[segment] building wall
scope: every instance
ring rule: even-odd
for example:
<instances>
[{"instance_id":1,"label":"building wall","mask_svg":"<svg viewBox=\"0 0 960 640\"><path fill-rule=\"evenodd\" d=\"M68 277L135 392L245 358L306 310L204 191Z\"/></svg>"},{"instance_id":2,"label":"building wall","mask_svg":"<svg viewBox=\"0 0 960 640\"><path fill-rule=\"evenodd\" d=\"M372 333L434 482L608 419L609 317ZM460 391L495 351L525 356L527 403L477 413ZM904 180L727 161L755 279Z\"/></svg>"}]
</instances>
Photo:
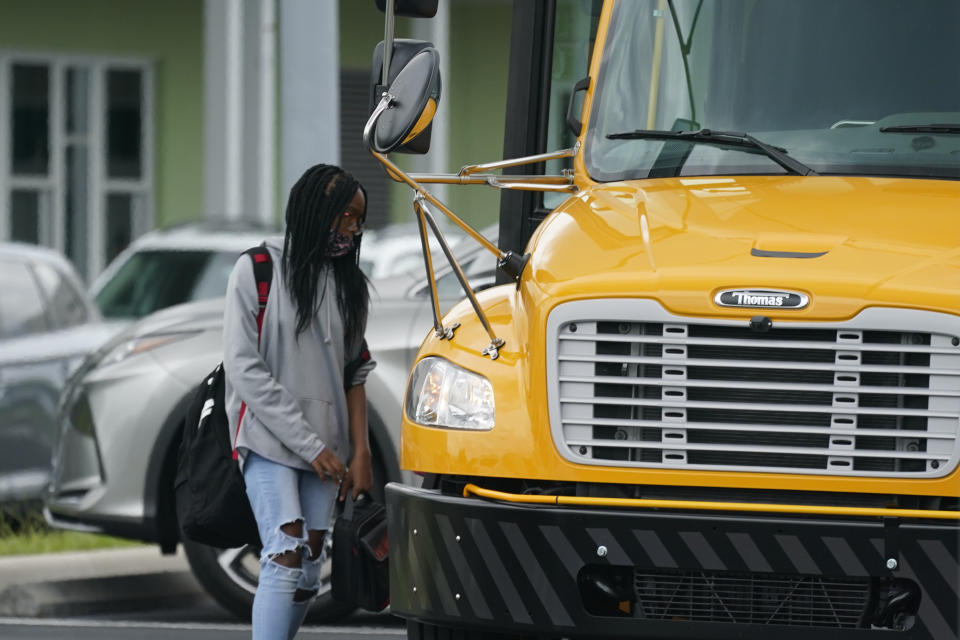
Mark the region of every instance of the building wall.
<instances>
[{"instance_id":1,"label":"building wall","mask_svg":"<svg viewBox=\"0 0 960 640\"><path fill-rule=\"evenodd\" d=\"M512 3L508 0L485 0L480 2L453 2L451 9L451 78L444 79L450 114L450 154L451 170L455 171L464 165L490 162L502 159L512 10ZM465 219L477 227L493 224L499 217L500 192L487 186L468 186L449 189L449 205L454 212L463 210Z\"/></svg>"},{"instance_id":2,"label":"building wall","mask_svg":"<svg viewBox=\"0 0 960 640\"><path fill-rule=\"evenodd\" d=\"M203 1L199 0L124 0L3 0L0 4L0 48L16 51L144 57L155 63L154 144L155 226L162 227L204 215L203 124ZM443 95L440 108L449 111L450 135L448 142L434 138L434 145L447 144L450 172L468 163L501 159L511 7L510 0L450 0L450 50L440 54L449 56L451 74L443 79ZM341 68L368 72L374 45L383 38L383 16L370 1L340 0L339 9ZM470 223L481 226L497 219L500 193L485 187L454 187L447 190L450 207ZM412 221L409 188L399 184L390 185L391 221ZM397 37L411 37L414 20L400 18L396 30ZM394 158L402 167L417 171L417 158L397 154ZM280 217L287 194L278 193Z\"/></svg>"},{"instance_id":3,"label":"building wall","mask_svg":"<svg viewBox=\"0 0 960 640\"><path fill-rule=\"evenodd\" d=\"M111 0L3 0L0 4L0 49L29 52L147 57L155 63L154 146L155 222L158 227L201 217L203 198L203 111L202 107L203 55L203 3L198 0L126 0L122 3Z\"/></svg>"}]
</instances>

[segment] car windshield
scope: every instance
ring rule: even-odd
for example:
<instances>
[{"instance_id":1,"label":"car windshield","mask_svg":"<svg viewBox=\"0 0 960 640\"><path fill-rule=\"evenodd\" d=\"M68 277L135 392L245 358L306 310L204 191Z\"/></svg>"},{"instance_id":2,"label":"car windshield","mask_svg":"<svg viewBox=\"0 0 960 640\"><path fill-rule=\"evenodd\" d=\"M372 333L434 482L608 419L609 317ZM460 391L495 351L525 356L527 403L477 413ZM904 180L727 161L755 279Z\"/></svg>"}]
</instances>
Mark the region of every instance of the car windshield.
<instances>
[{"instance_id":1,"label":"car windshield","mask_svg":"<svg viewBox=\"0 0 960 640\"><path fill-rule=\"evenodd\" d=\"M676 176L799 173L753 144L732 144L732 138L663 139L649 133L705 130L746 133L820 174L960 178L960 4L954 0L929 0L919 4L897 0L775 0L730 2L718 0L634 0L617 2L610 24L595 93L585 151L587 170L598 181Z\"/></svg>"},{"instance_id":2,"label":"car windshield","mask_svg":"<svg viewBox=\"0 0 960 640\"><path fill-rule=\"evenodd\" d=\"M134 253L99 291L94 298L104 316L110 318L139 318L163 308L182 303L224 295L228 278L238 256L237 252L216 252L204 250L145 250Z\"/></svg>"}]
</instances>

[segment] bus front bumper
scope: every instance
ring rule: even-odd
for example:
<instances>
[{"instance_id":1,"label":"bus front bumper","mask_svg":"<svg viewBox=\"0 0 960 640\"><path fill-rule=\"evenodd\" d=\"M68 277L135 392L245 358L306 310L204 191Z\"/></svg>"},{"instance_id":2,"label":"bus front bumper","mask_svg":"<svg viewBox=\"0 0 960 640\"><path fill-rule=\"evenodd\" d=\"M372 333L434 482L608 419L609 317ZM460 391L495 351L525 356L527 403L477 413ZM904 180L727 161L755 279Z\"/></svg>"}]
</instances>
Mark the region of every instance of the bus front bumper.
<instances>
[{"instance_id":1,"label":"bus front bumper","mask_svg":"<svg viewBox=\"0 0 960 640\"><path fill-rule=\"evenodd\" d=\"M419 622L448 627L487 630L495 633L544 634L568 637L749 638L808 639L813 632L827 632L831 638L874 638L900 626L897 638L945 640L958 638L958 591L960 530L955 522L902 520L895 518L828 518L824 517L507 504L473 497L459 497L393 483L387 485L392 613Z\"/></svg>"}]
</instances>

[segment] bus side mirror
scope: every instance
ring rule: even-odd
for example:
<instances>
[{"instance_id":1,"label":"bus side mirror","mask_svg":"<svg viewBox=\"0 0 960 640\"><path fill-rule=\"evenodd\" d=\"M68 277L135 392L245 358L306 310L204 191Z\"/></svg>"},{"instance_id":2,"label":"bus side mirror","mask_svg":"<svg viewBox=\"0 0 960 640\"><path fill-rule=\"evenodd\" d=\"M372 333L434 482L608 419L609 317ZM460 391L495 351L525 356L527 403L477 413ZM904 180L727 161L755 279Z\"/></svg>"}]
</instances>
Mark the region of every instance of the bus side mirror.
<instances>
[{"instance_id":1,"label":"bus side mirror","mask_svg":"<svg viewBox=\"0 0 960 640\"><path fill-rule=\"evenodd\" d=\"M364 129L364 141L369 148L378 153L388 154L411 142L426 130L435 115L440 95L439 54L433 47L426 47L415 53L403 67L380 98Z\"/></svg>"},{"instance_id":2,"label":"bus side mirror","mask_svg":"<svg viewBox=\"0 0 960 640\"><path fill-rule=\"evenodd\" d=\"M399 74L416 54L424 50L433 48L433 44L429 42L409 39L394 39L392 54L390 58L390 68L388 84L392 84ZM384 55L384 42L382 41L375 47L372 61L369 100L369 113L373 112L380 100L385 88L382 82L382 78ZM425 129L406 143L393 150L400 153L421 154L427 153L430 147L432 127L428 125ZM440 77L438 72L437 77L437 97L440 92Z\"/></svg>"}]
</instances>

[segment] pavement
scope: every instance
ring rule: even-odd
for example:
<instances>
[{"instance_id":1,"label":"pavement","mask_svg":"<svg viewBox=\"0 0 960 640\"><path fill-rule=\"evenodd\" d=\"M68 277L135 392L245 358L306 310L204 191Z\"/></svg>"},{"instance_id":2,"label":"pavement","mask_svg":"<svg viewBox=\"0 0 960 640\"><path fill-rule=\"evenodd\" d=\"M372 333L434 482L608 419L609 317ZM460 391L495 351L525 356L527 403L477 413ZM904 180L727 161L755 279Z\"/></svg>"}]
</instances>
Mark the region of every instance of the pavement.
<instances>
[{"instance_id":1,"label":"pavement","mask_svg":"<svg viewBox=\"0 0 960 640\"><path fill-rule=\"evenodd\" d=\"M181 550L176 555L163 556L157 546L147 546L79 552L67 552L0 557L0 617L68 617L165 607L173 608L193 605L210 599L192 575Z\"/></svg>"}]
</instances>

